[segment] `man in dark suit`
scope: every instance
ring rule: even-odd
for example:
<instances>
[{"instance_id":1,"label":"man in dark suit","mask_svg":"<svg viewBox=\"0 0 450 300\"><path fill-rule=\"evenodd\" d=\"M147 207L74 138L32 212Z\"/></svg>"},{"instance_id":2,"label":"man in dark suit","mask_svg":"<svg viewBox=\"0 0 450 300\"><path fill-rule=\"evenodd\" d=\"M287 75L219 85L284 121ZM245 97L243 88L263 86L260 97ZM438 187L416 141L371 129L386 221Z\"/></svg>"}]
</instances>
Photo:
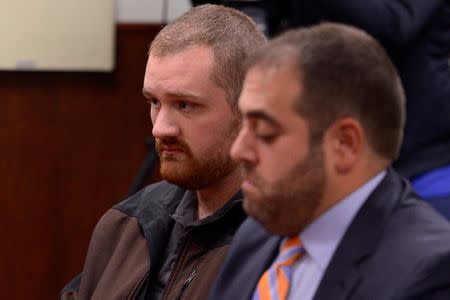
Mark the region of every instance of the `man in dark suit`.
<instances>
[{"instance_id":1,"label":"man in dark suit","mask_svg":"<svg viewBox=\"0 0 450 300\"><path fill-rule=\"evenodd\" d=\"M239 107L243 117L243 126L231 149L231 156L242 164L244 180L241 187L245 195L244 207L250 218L245 221L234 238L231 249L209 299L316 299L446 299L450 299L450 224L417 196L406 181L389 167L399 154L405 120L405 97L398 74L383 48L365 32L349 26L326 23L318 26L285 33L257 52L249 59L245 82L239 101Z\"/></svg>"}]
</instances>

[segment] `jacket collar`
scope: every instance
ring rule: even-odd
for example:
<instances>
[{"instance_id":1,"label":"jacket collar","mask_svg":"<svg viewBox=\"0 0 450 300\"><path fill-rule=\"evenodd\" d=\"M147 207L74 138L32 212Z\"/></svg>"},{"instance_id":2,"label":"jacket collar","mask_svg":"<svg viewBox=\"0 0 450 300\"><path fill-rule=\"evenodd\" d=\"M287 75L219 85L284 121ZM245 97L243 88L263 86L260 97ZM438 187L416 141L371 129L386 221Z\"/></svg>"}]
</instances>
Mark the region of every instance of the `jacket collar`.
<instances>
[{"instance_id":1,"label":"jacket collar","mask_svg":"<svg viewBox=\"0 0 450 300\"><path fill-rule=\"evenodd\" d=\"M166 249L166 244L170 235L174 224L174 220L171 216L174 214L182 199L192 197L193 192L167 182L163 181L158 183L151 185L132 197L134 201L127 201L115 206L115 207L136 217L142 229L148 245L150 260L153 263L158 263L163 256ZM201 220L201 226L211 223L228 215L232 218L233 216L236 220L244 218L241 205L242 193L239 191L220 209L207 220Z\"/></svg>"},{"instance_id":2,"label":"jacket collar","mask_svg":"<svg viewBox=\"0 0 450 300\"><path fill-rule=\"evenodd\" d=\"M313 300L332 299L338 300L343 299L348 299L361 278L358 267L374 250L383 231L387 219L399 201L406 196L401 193L410 190L402 188L406 183L391 169L389 169L386 176L380 184L369 197L351 224L338 247L323 277L315 295Z\"/></svg>"}]
</instances>

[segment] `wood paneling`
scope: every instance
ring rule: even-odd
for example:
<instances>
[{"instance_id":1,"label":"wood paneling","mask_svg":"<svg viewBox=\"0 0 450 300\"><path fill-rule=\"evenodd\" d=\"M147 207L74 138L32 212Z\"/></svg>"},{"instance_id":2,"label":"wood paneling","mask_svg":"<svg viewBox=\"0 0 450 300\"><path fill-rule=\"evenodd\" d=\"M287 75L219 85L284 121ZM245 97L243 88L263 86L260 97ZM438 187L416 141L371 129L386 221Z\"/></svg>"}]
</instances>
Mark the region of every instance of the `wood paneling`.
<instances>
[{"instance_id":1,"label":"wood paneling","mask_svg":"<svg viewBox=\"0 0 450 300\"><path fill-rule=\"evenodd\" d=\"M148 46L160 27L155 25L119 25L117 30L116 70L112 73L104 74L100 73L0 72L0 232L2 242L0 248L0 287L3 299L56 299L63 285L81 271L86 250L93 227L101 215L111 206L124 198L148 150L144 143L145 136L150 135L151 127L147 109L141 91Z\"/></svg>"}]
</instances>

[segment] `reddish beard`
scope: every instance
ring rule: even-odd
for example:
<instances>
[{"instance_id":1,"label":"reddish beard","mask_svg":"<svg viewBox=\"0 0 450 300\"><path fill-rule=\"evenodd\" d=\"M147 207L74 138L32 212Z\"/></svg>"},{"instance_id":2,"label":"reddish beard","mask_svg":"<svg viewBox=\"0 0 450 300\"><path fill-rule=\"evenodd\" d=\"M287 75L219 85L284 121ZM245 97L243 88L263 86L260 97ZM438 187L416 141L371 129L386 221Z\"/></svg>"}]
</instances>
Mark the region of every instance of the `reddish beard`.
<instances>
[{"instance_id":1,"label":"reddish beard","mask_svg":"<svg viewBox=\"0 0 450 300\"><path fill-rule=\"evenodd\" d=\"M160 173L163 179L184 188L193 190L202 188L212 184L231 173L236 168L237 164L231 160L228 154L228 149L224 149L223 145L219 145L206 151L198 158L193 154L190 148L185 142L173 137L161 138L156 139L156 149L160 158ZM174 154L168 154L164 152L165 147L176 150Z\"/></svg>"},{"instance_id":2,"label":"reddish beard","mask_svg":"<svg viewBox=\"0 0 450 300\"><path fill-rule=\"evenodd\" d=\"M156 141L156 149L160 158L161 163L165 161L175 161L178 159L174 156L176 155L164 154L163 152L165 148L169 148L174 149L188 157L192 157L192 154L188 145L184 142L175 138L170 137L168 138L157 138Z\"/></svg>"}]
</instances>

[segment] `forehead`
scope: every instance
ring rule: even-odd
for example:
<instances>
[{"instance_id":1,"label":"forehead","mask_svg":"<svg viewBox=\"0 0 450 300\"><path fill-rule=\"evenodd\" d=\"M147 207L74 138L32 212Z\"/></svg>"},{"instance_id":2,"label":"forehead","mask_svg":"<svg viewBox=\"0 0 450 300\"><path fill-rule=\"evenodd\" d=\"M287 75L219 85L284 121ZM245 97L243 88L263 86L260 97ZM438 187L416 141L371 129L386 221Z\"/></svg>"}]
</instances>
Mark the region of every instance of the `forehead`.
<instances>
[{"instance_id":1,"label":"forehead","mask_svg":"<svg viewBox=\"0 0 450 300\"><path fill-rule=\"evenodd\" d=\"M204 66L206 67L212 64L214 56L213 50L211 47L204 45L192 45L173 52L170 52L164 55L154 55L150 52L148 63L153 66L157 65L160 63L172 65L181 65L187 68L191 68L197 66Z\"/></svg>"},{"instance_id":2,"label":"forehead","mask_svg":"<svg viewBox=\"0 0 450 300\"><path fill-rule=\"evenodd\" d=\"M144 81L144 91L154 94L159 94L165 92L173 92L184 91L192 94L204 92L205 89L221 89L212 79L211 73L214 61L213 51L210 47L204 46L193 46L180 51L160 57L150 54L147 63Z\"/></svg>"},{"instance_id":3,"label":"forehead","mask_svg":"<svg viewBox=\"0 0 450 300\"><path fill-rule=\"evenodd\" d=\"M251 111L260 111L269 114L273 117L282 120L287 117L300 117L295 111L294 106L301 96L301 87L299 83L298 75L292 69L287 67L281 68L277 66L266 68L257 66L251 68L246 75L242 92L239 101L240 110L245 114Z\"/></svg>"}]
</instances>

